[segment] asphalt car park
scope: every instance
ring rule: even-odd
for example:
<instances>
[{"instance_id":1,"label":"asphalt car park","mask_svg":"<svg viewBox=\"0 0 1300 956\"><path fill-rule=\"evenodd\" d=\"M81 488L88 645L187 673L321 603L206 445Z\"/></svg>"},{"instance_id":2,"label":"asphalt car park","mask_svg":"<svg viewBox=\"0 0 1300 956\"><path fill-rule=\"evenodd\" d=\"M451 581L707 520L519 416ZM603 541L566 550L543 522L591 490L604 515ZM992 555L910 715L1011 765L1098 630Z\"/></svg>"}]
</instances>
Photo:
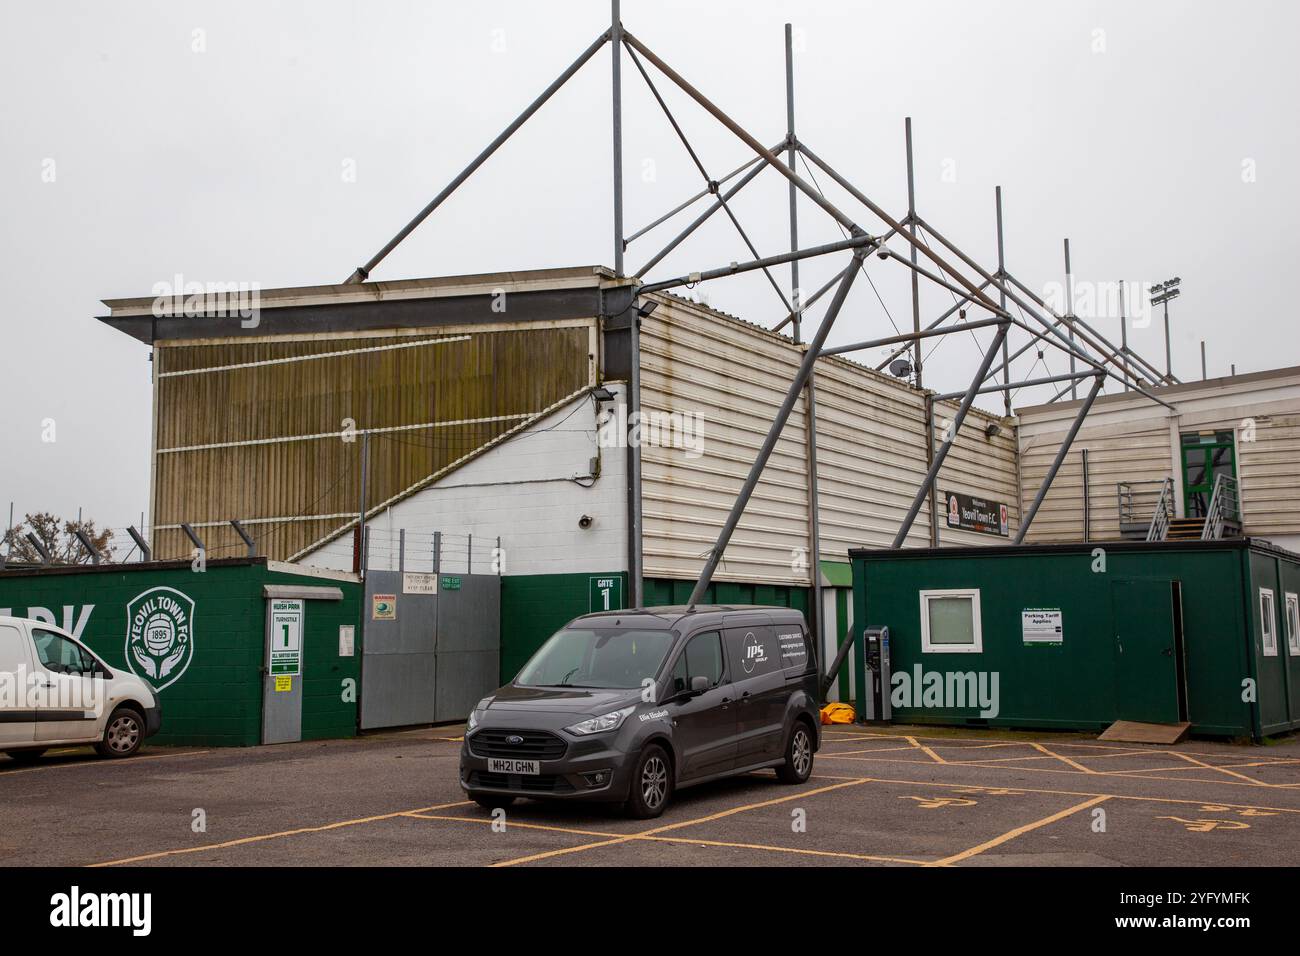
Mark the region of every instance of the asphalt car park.
<instances>
[{"instance_id":1,"label":"asphalt car park","mask_svg":"<svg viewBox=\"0 0 1300 956\"><path fill-rule=\"evenodd\" d=\"M0 863L7 865L327 865L548 866L581 865L846 865L953 866L1042 865L1293 865L1300 861L1300 740L1259 747L1193 740L1173 747L1112 744L1077 735L1000 735L915 728L826 726L812 776L804 785L781 786L769 770L685 790L659 819L630 820L613 807L523 801L496 815L468 801L456 782L461 727L436 727L343 740L240 749L144 747L132 760L104 761L85 748L52 751L34 765L0 760Z\"/></svg>"}]
</instances>

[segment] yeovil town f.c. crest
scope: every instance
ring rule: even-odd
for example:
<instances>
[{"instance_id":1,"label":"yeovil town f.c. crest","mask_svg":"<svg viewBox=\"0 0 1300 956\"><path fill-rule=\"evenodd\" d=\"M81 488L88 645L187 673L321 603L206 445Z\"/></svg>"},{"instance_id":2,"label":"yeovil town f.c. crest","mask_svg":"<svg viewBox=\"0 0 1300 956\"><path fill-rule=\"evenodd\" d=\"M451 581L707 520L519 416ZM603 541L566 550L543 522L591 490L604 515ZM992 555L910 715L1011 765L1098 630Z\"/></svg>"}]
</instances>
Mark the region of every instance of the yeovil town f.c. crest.
<instances>
[{"instance_id":1,"label":"yeovil town f.c. crest","mask_svg":"<svg viewBox=\"0 0 1300 956\"><path fill-rule=\"evenodd\" d=\"M194 653L194 601L183 593L172 588L159 586L143 592L127 604L127 632L125 656L131 671L160 691L180 678L188 667Z\"/></svg>"}]
</instances>

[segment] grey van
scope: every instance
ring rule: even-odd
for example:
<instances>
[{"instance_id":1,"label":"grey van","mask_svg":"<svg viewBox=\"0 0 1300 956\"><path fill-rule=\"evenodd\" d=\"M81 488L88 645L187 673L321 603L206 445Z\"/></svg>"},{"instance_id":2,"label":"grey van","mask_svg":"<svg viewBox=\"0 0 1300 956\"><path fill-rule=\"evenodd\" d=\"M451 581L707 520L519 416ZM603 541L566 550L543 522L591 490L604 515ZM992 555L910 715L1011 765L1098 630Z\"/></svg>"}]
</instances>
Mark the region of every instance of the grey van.
<instances>
[{"instance_id":1,"label":"grey van","mask_svg":"<svg viewBox=\"0 0 1300 956\"><path fill-rule=\"evenodd\" d=\"M732 775L773 767L779 780L794 785L808 780L819 743L820 684L814 644L799 610L757 606L649 607L579 616L548 639L512 681L478 703L469 718L460 756L460 784L472 800L487 808L505 807L518 797L619 802L636 818L659 816L677 789Z\"/></svg>"}]
</instances>

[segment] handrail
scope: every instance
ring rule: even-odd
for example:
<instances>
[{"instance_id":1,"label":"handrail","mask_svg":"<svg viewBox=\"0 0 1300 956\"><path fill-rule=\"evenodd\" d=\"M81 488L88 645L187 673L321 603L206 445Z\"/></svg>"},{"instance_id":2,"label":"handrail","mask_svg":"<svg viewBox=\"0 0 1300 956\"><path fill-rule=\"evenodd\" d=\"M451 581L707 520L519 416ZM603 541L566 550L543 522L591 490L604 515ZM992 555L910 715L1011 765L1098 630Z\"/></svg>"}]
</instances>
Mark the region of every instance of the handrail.
<instances>
[{"instance_id":1,"label":"handrail","mask_svg":"<svg viewBox=\"0 0 1300 956\"><path fill-rule=\"evenodd\" d=\"M1148 542L1165 540L1168 532L1169 523L1173 515L1173 483L1172 478L1165 478L1162 483L1161 491L1146 538Z\"/></svg>"},{"instance_id":2,"label":"handrail","mask_svg":"<svg viewBox=\"0 0 1300 956\"><path fill-rule=\"evenodd\" d=\"M1162 479L1136 481L1123 481L1116 484L1118 512L1121 525L1148 524L1164 483Z\"/></svg>"},{"instance_id":3,"label":"handrail","mask_svg":"<svg viewBox=\"0 0 1300 956\"><path fill-rule=\"evenodd\" d=\"M1217 540L1222 538L1224 525L1228 520L1240 525L1240 506L1236 479L1226 474L1218 474L1215 479L1204 525L1201 536L1202 540Z\"/></svg>"}]
</instances>

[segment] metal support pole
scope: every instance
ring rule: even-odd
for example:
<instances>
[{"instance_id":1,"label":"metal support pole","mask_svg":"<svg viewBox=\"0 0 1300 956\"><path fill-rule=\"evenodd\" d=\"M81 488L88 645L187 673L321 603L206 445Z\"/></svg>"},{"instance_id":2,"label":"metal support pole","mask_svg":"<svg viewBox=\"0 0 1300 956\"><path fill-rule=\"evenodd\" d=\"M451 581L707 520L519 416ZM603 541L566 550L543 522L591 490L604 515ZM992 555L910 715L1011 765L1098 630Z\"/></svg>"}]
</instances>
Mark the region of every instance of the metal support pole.
<instances>
[{"instance_id":1,"label":"metal support pole","mask_svg":"<svg viewBox=\"0 0 1300 956\"><path fill-rule=\"evenodd\" d=\"M971 301L971 297L967 295L961 298L937 318L928 324L923 331L930 331L941 325L943 321L953 314L959 311ZM882 371L898 356L910 350L910 345L893 352L882 362L875 366L875 371ZM986 281L979 286L981 291L991 283ZM961 326L954 329L965 327Z\"/></svg>"},{"instance_id":2,"label":"metal support pole","mask_svg":"<svg viewBox=\"0 0 1300 956\"><path fill-rule=\"evenodd\" d=\"M508 139L610 39L610 34L608 30L599 37L495 139L427 205L374 256L364 265L359 267L346 281L347 285L364 282L376 266L413 231L466 180Z\"/></svg>"},{"instance_id":3,"label":"metal support pole","mask_svg":"<svg viewBox=\"0 0 1300 956\"><path fill-rule=\"evenodd\" d=\"M836 252L878 245L881 239L864 234L860 234L850 238L789 253L785 253L743 263L732 263L725 267L695 273L641 286L639 292L643 294L684 286L691 286L699 282L725 277L789 262L795 259L805 259Z\"/></svg>"},{"instance_id":4,"label":"metal support pole","mask_svg":"<svg viewBox=\"0 0 1300 956\"><path fill-rule=\"evenodd\" d=\"M630 341L630 370L626 402L628 407L627 462L629 489L629 576L631 607L643 607L644 561L644 521L641 442L633 440L634 434L640 434L641 392L641 367L640 338L641 317L634 298L631 304Z\"/></svg>"},{"instance_id":5,"label":"metal support pole","mask_svg":"<svg viewBox=\"0 0 1300 956\"><path fill-rule=\"evenodd\" d=\"M1123 386L1125 392L1129 391L1130 386L1127 380L1132 374L1129 364L1128 357L1127 326L1125 292L1123 279L1119 283L1119 304L1121 331L1121 352L1124 356L1123 361L1123 366L1125 370L1126 379Z\"/></svg>"},{"instance_id":6,"label":"metal support pole","mask_svg":"<svg viewBox=\"0 0 1300 956\"><path fill-rule=\"evenodd\" d=\"M973 301L993 311L997 311L997 306L984 292L941 258L939 254L917 240L885 211L843 177L832 167L800 142L797 147L805 158L820 169L891 228L891 234L896 233L901 235L920 253L929 259L938 267L954 277L966 293L970 294ZM920 225L951 249L923 218L917 217L916 225ZM981 272L981 278L991 280L990 276Z\"/></svg>"},{"instance_id":7,"label":"metal support pole","mask_svg":"<svg viewBox=\"0 0 1300 956\"><path fill-rule=\"evenodd\" d=\"M879 347L906 341L918 340L932 337L977 329L989 326L1007 324L1007 319L994 317L945 328L934 328L912 333L903 333L872 340L824 349L818 355L826 356Z\"/></svg>"},{"instance_id":8,"label":"metal support pole","mask_svg":"<svg viewBox=\"0 0 1300 956\"><path fill-rule=\"evenodd\" d=\"M230 524L245 545L247 550L247 556L251 558L256 556L256 545L255 541L246 531L239 520L231 520Z\"/></svg>"},{"instance_id":9,"label":"metal support pole","mask_svg":"<svg viewBox=\"0 0 1300 956\"><path fill-rule=\"evenodd\" d=\"M804 302L799 304L799 313L815 304L821 297L841 280L845 270L841 270L833 276ZM794 321L797 313L792 309L780 323L773 327L773 332L779 332L788 324ZM855 265L851 264L847 268L855 268Z\"/></svg>"},{"instance_id":10,"label":"metal support pole","mask_svg":"<svg viewBox=\"0 0 1300 956\"><path fill-rule=\"evenodd\" d=\"M809 371L804 391L806 432L806 453L809 523L809 568L812 586L809 619L810 628L815 636L814 647L819 651L824 646L823 601L820 566L820 540L815 362ZM791 170L795 170L796 150L793 74L793 49L792 24L786 22L784 29L786 76L787 134L787 162ZM803 308L798 259L791 261L791 298L792 336L795 343L800 343ZM797 188L792 181L788 186L790 251L798 251ZM855 270L859 261L856 256L849 267Z\"/></svg>"},{"instance_id":11,"label":"metal support pole","mask_svg":"<svg viewBox=\"0 0 1300 956\"><path fill-rule=\"evenodd\" d=\"M795 185L838 222L853 233L862 233L861 228L846 214L828 200L817 190L780 161L772 150L768 149L687 81L632 34L624 31L624 42L651 61L662 74L670 79L689 96Z\"/></svg>"},{"instance_id":12,"label":"metal support pole","mask_svg":"<svg viewBox=\"0 0 1300 956\"><path fill-rule=\"evenodd\" d=\"M1010 323L1003 321L982 360L981 365L961 403L950 427L947 437L934 457L891 546L896 549L902 546L937 475L957 435L975 396L975 392L984 379L1008 331Z\"/></svg>"},{"instance_id":13,"label":"metal support pole","mask_svg":"<svg viewBox=\"0 0 1300 956\"><path fill-rule=\"evenodd\" d=\"M442 531L435 531L433 534L433 571L436 575L441 569L441 545Z\"/></svg>"},{"instance_id":14,"label":"metal support pole","mask_svg":"<svg viewBox=\"0 0 1300 956\"><path fill-rule=\"evenodd\" d=\"M1088 370L1072 375L1068 373L1036 378L1016 383L1011 387L1018 389L1040 385L1068 381L1072 379L1088 378L1096 373L1092 370ZM1002 384L995 384L990 386L983 386L976 390L976 395L1002 391L1007 387ZM952 400L962 397L965 393L961 391L935 395L933 399L937 401Z\"/></svg>"},{"instance_id":15,"label":"metal support pole","mask_svg":"<svg viewBox=\"0 0 1300 956\"><path fill-rule=\"evenodd\" d=\"M399 543L398 572L405 572L404 558L405 556L405 549L406 533L404 527L399 530Z\"/></svg>"},{"instance_id":16,"label":"metal support pole","mask_svg":"<svg viewBox=\"0 0 1300 956\"><path fill-rule=\"evenodd\" d=\"M182 523L180 527L190 540L197 550L206 553L206 549L202 540L194 530L190 524L186 523Z\"/></svg>"},{"instance_id":17,"label":"metal support pole","mask_svg":"<svg viewBox=\"0 0 1300 956\"><path fill-rule=\"evenodd\" d=\"M92 542L81 528L77 527L73 532L78 541L91 557L92 564L96 566L100 565L100 557Z\"/></svg>"},{"instance_id":18,"label":"metal support pole","mask_svg":"<svg viewBox=\"0 0 1300 956\"><path fill-rule=\"evenodd\" d=\"M368 528L366 527L368 482L368 444L369 432L363 429L361 449L359 501L358 514L359 543L361 552L359 564L360 572L363 578L368 568Z\"/></svg>"},{"instance_id":19,"label":"metal support pole","mask_svg":"<svg viewBox=\"0 0 1300 956\"><path fill-rule=\"evenodd\" d=\"M761 172L767 164L761 161L725 193L721 195L663 248L635 272L636 276L643 276L679 245L715 213Z\"/></svg>"},{"instance_id":20,"label":"metal support pole","mask_svg":"<svg viewBox=\"0 0 1300 956\"><path fill-rule=\"evenodd\" d=\"M29 532L25 534L25 538L38 553L41 557L42 561L42 566L49 566L52 562L52 557L51 553L34 533Z\"/></svg>"},{"instance_id":21,"label":"metal support pole","mask_svg":"<svg viewBox=\"0 0 1300 956\"><path fill-rule=\"evenodd\" d=\"M741 489L706 560L705 566L688 602L693 607L703 599L719 562L753 492L788 418L811 372L819 352L841 309L859 271L856 267L864 254L860 251L854 251L854 268L847 270L812 340L809 344L794 380L777 412Z\"/></svg>"},{"instance_id":22,"label":"metal support pole","mask_svg":"<svg viewBox=\"0 0 1300 956\"><path fill-rule=\"evenodd\" d=\"M622 49L621 44L622 34L620 11L620 0L611 0L611 29L610 33L612 72L613 215L614 229L614 275L621 277L624 273L623 200L622 149L621 67Z\"/></svg>"},{"instance_id":23,"label":"metal support pole","mask_svg":"<svg viewBox=\"0 0 1300 956\"><path fill-rule=\"evenodd\" d=\"M127 531L141 553L142 557L142 563L148 563L152 558L152 551L147 542L138 530L133 526L128 526Z\"/></svg>"},{"instance_id":24,"label":"metal support pole","mask_svg":"<svg viewBox=\"0 0 1300 956\"><path fill-rule=\"evenodd\" d=\"M996 226L997 236L998 271L996 275L1000 286L1004 286L1006 281L1002 203L1002 191L1000 185L995 187ZM1002 369L1005 388L1003 393L1004 401L1004 416L1010 417L1012 413L1010 381L1010 359L1008 353L1008 341L1004 337L1002 352ZM1006 289L1002 288L999 292L999 304L1005 313L1007 305Z\"/></svg>"},{"instance_id":25,"label":"metal support pole","mask_svg":"<svg viewBox=\"0 0 1300 956\"><path fill-rule=\"evenodd\" d=\"M787 162L790 169L794 172L796 159L794 107L792 23L785 23L784 30L786 79L787 147ZM801 342L801 300L798 259L791 263L791 299L793 319L792 335L795 342ZM797 201L797 187L791 181L788 185L790 249L793 253L798 249Z\"/></svg>"},{"instance_id":26,"label":"metal support pole","mask_svg":"<svg viewBox=\"0 0 1300 956\"><path fill-rule=\"evenodd\" d=\"M1201 340L1200 345L1201 358L1202 376L1203 381L1207 379L1206 345L1205 340Z\"/></svg>"},{"instance_id":27,"label":"metal support pole","mask_svg":"<svg viewBox=\"0 0 1300 956\"><path fill-rule=\"evenodd\" d=\"M912 132L911 117L905 117L906 174L907 180L908 208L906 223L910 239L911 295L914 334L920 332L919 276L917 264L916 219ZM922 352L919 338L913 342L913 364L914 382L918 389L923 387L922 368Z\"/></svg>"},{"instance_id":28,"label":"metal support pole","mask_svg":"<svg viewBox=\"0 0 1300 956\"><path fill-rule=\"evenodd\" d=\"M1074 313L1073 280L1070 256L1069 238L1064 238L1064 255L1066 290L1066 308L1065 319L1070 343L1073 347L1075 342ZM1072 351L1070 357L1070 371L1073 375L1077 370L1076 357ZM1072 401L1077 398L1077 385L1072 381L1069 389Z\"/></svg>"},{"instance_id":29,"label":"metal support pole","mask_svg":"<svg viewBox=\"0 0 1300 956\"><path fill-rule=\"evenodd\" d=\"M1018 545L1022 543L1027 532L1070 448L1106 378L1099 372L1095 377L1093 386L1083 402L1063 442L1028 511L1023 515L1013 544Z\"/></svg>"},{"instance_id":30,"label":"metal support pole","mask_svg":"<svg viewBox=\"0 0 1300 956\"><path fill-rule=\"evenodd\" d=\"M1169 299L1165 299L1165 377L1167 381L1174 381L1174 352L1170 349L1169 340Z\"/></svg>"}]
</instances>

